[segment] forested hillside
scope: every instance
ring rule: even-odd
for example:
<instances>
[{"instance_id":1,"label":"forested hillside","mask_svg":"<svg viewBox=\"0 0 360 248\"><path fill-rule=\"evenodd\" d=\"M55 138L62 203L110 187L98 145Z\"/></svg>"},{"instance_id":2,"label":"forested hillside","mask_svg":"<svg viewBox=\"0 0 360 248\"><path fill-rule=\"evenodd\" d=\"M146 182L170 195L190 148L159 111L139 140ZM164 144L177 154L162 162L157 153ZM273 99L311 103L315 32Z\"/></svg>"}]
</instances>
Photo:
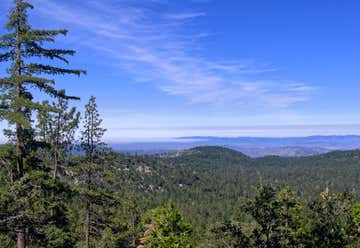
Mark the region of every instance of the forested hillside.
<instances>
[{"instance_id":1,"label":"forested hillside","mask_svg":"<svg viewBox=\"0 0 360 248\"><path fill-rule=\"evenodd\" d=\"M124 248L128 247L153 248L228 247L325 247L360 247L360 208L359 175L360 151L334 152L318 156L291 158L267 157L254 159L236 151L221 147L199 147L177 153L147 156L133 156L114 152L103 140L106 130L94 96L90 97L81 114L72 104L78 97L69 94L63 89L57 89L58 83L53 79L67 74L81 76L86 74L86 70L69 68L69 57L76 53L72 50L55 48L54 43L57 36L67 36L67 30L35 30L28 21L28 11L34 8L31 4L22 0L14 0L14 4L9 13L7 27L8 33L0 37L0 62L6 66L6 77L0 78L0 119L8 124L8 129L3 130L8 142L0 146L0 248L62 248L81 247ZM58 67L60 62L64 62L64 67Z\"/></svg>"},{"instance_id":2,"label":"forested hillside","mask_svg":"<svg viewBox=\"0 0 360 248\"><path fill-rule=\"evenodd\" d=\"M351 216L359 196L357 184L360 151L334 152L317 156L297 158L268 157L252 159L236 151L220 147L200 147L177 153L158 156L131 156L107 151L102 158L102 176L94 180L93 184L102 187L93 189L93 194L98 195L100 201L96 207L97 225L112 227L109 234L100 231L95 236L100 239L112 237L116 242L106 247L129 247L140 242L141 237L146 230L146 226L143 221L147 219L149 209L164 205L176 211L166 203L173 201L188 223L192 225L191 243L196 247L228 247L217 243L216 236L228 235L227 240L234 243L234 248L239 242L238 231L243 230L249 247L254 247L250 244L254 238L251 233L256 226L251 213L247 209L248 204L270 190L272 199L257 199L264 201L271 201L285 192L295 199L301 208L310 208L300 213L309 218L307 214L317 214L310 211L314 204L348 204ZM64 198L69 221L76 221L70 225L82 226L81 219L70 219L85 214L80 206L81 196L76 189L79 184L74 177L73 170L77 171L76 163L82 158L74 155L68 168L61 176L63 182L69 182L69 198ZM82 240L81 228L75 228L69 234L69 239ZM37 234L42 239L45 244L46 234ZM32 223L34 230L42 231L36 224ZM328 199L324 202L323 194L328 194ZM2 230L12 233L4 225ZM106 241L93 241L98 244L102 244ZM263 206L258 206L260 211ZM310 245L306 247L318 247Z\"/></svg>"},{"instance_id":3,"label":"forested hillside","mask_svg":"<svg viewBox=\"0 0 360 248\"><path fill-rule=\"evenodd\" d=\"M159 160L155 166L148 165L147 179L142 182L150 182L146 187L153 190L155 198L161 197L160 202L170 199L176 203L191 219L200 232L204 231L209 223L216 223L223 220L236 218L246 199L252 199L256 194L259 186L272 185L277 188L283 188L289 186L300 199L302 203L307 204L318 198L322 192L328 189L335 194L344 192L353 195L355 199L360 199L360 194L358 186L359 170L359 161L360 151L341 151L315 156L295 158L267 157L253 159L233 150L220 147L199 147L182 152L159 157L153 156L143 156L147 160Z\"/></svg>"}]
</instances>

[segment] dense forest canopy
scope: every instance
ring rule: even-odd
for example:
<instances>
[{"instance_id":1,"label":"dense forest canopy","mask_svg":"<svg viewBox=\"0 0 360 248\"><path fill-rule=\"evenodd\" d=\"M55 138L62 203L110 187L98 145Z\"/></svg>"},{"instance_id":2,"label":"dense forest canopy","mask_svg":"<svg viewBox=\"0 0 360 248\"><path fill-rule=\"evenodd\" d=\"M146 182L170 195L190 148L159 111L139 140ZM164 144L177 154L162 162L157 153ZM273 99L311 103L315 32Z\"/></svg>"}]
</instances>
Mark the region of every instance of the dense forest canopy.
<instances>
[{"instance_id":1,"label":"dense forest canopy","mask_svg":"<svg viewBox=\"0 0 360 248\"><path fill-rule=\"evenodd\" d=\"M34 7L24 0L14 0L7 26L8 33L0 38L0 62L7 66L7 76L0 79L0 119L8 123L9 128L3 131L9 141L0 146L0 247L9 248L41 247L54 248L85 247L123 248L128 247L153 248L228 247L360 247L360 194L358 186L360 175L360 151L342 151L308 157L286 158L272 156L255 159L233 150L221 147L199 147L171 154L140 156L116 153L104 143L102 138L106 131L94 96L90 97L83 114L70 104L78 97L67 95L65 90L57 89L53 76L70 74L78 76L87 73L82 70L68 68L68 57L74 55L76 51L45 47L44 43L54 45L57 35L67 35L67 30L40 30L32 28L28 21L28 12ZM34 89L47 96L47 101L40 101ZM65 68L53 66L55 60L65 63ZM43 58L46 64L38 64L38 58Z\"/></svg>"}]
</instances>

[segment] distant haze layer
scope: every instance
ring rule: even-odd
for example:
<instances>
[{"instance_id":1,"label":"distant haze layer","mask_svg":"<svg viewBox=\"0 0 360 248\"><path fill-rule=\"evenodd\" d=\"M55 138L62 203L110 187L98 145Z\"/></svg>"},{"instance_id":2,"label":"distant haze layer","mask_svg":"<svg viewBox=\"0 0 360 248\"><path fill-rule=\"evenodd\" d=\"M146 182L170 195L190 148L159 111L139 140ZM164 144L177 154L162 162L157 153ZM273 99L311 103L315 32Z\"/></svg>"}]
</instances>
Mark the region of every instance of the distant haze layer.
<instances>
[{"instance_id":1,"label":"distant haze layer","mask_svg":"<svg viewBox=\"0 0 360 248\"><path fill-rule=\"evenodd\" d=\"M238 126L173 126L151 127L108 127L107 141L114 143L153 142L177 141L178 137L206 136L227 137L302 137L313 136L352 135L360 135L360 124L340 124L338 125L283 125L279 126L273 125L260 125Z\"/></svg>"},{"instance_id":2,"label":"distant haze layer","mask_svg":"<svg viewBox=\"0 0 360 248\"><path fill-rule=\"evenodd\" d=\"M258 157L270 155L287 156L306 156L324 153L336 150L351 150L360 148L360 136L356 135L347 135L343 136L320 136L298 137L240 137L212 137L198 136L177 138L170 141L144 142L112 143L111 145L115 150L123 152L144 154L165 153L174 152L198 146L221 146L231 148L253 157Z\"/></svg>"}]
</instances>

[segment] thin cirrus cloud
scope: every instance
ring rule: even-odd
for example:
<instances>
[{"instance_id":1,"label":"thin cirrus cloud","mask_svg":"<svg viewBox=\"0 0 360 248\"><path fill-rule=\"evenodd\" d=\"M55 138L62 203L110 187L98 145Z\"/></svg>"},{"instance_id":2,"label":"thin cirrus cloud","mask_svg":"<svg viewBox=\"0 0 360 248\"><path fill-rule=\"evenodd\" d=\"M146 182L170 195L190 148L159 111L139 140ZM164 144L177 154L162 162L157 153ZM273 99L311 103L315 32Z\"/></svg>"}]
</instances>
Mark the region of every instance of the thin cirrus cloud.
<instances>
[{"instance_id":1,"label":"thin cirrus cloud","mask_svg":"<svg viewBox=\"0 0 360 248\"><path fill-rule=\"evenodd\" d=\"M245 105L257 107L287 108L293 104L309 100L314 88L304 83L284 80L279 81L256 79L258 75L262 75L277 69L267 65L258 65L252 61L241 62L223 60L219 62L201 54L202 49L201 40L208 37L207 32L190 33L186 31L186 24L184 20L194 21L198 18L206 17L206 12L159 13L143 4L134 4L130 1L117 1L107 0L103 2L95 1L83 1L76 4L82 6L74 8L75 3L65 3L59 0L34 0L39 14L60 22L69 24L81 31L81 44L98 50L113 60L136 81L151 83L166 94L180 96L193 103L233 105ZM150 4L159 4L156 0Z\"/></svg>"},{"instance_id":2,"label":"thin cirrus cloud","mask_svg":"<svg viewBox=\"0 0 360 248\"><path fill-rule=\"evenodd\" d=\"M176 13L163 15L166 17L164 18L179 20L183 20L206 16L206 13L204 12L190 12L186 13Z\"/></svg>"}]
</instances>

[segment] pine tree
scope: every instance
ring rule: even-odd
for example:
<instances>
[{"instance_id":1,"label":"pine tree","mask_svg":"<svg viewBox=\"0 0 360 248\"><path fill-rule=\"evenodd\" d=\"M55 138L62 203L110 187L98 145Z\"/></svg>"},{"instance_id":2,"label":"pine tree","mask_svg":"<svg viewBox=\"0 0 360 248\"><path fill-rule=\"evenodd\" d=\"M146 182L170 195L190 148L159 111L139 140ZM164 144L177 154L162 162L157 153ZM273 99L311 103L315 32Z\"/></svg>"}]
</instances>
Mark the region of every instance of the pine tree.
<instances>
[{"instance_id":1,"label":"pine tree","mask_svg":"<svg viewBox=\"0 0 360 248\"><path fill-rule=\"evenodd\" d=\"M55 180L58 176L59 170L66 161L70 154L75 140L75 133L79 125L80 117L80 113L76 111L76 107L69 108L69 99L59 96L57 100L50 105L48 101L43 102L43 106L51 106L57 110L56 112L42 111L38 111L37 120L38 135L41 141L45 143L50 149L50 159L53 165L53 177ZM59 92L61 95L65 95L65 91L63 90Z\"/></svg>"},{"instance_id":2,"label":"pine tree","mask_svg":"<svg viewBox=\"0 0 360 248\"><path fill-rule=\"evenodd\" d=\"M192 239L192 231L193 233L192 225L184 221L184 220L179 210L176 209L173 203L168 203L167 205L159 207L149 212L149 214L144 218L145 225L147 229L145 233L143 238L142 243L138 248L175 248L179 247L188 248L194 247Z\"/></svg>"},{"instance_id":3,"label":"pine tree","mask_svg":"<svg viewBox=\"0 0 360 248\"><path fill-rule=\"evenodd\" d=\"M85 107L85 112L83 124L84 124L82 132L81 141L81 146L85 153L89 163L93 163L95 157L104 143L102 142L102 138L106 131L107 130L101 127L103 121L100 116L96 102L96 98L93 96L91 96L88 103Z\"/></svg>"},{"instance_id":4,"label":"pine tree","mask_svg":"<svg viewBox=\"0 0 360 248\"><path fill-rule=\"evenodd\" d=\"M107 129L101 128L102 120L98 111L96 102L96 98L92 96L89 101L85 108L84 123L83 130L81 134L81 145L82 149L85 153L85 159L86 157L85 165L82 169L85 173L85 247L88 248L90 247L90 238L92 226L91 227L92 209L92 204L99 195L99 191L96 191L95 184L102 180L97 173L99 169L98 162L103 151L102 149L104 144L101 140L106 130ZM93 179L96 178L97 182Z\"/></svg>"},{"instance_id":5,"label":"pine tree","mask_svg":"<svg viewBox=\"0 0 360 248\"><path fill-rule=\"evenodd\" d=\"M69 108L69 99L60 96L55 101L50 104L48 101L44 101L42 105L53 107L56 111L52 112L46 111L39 111L37 117L37 135L44 148L39 150L39 155L47 166L52 166L52 177L56 182L58 184L67 184L58 178L58 177L62 178L67 175L67 170L71 164L72 150L74 145L75 133L79 125L80 114L75 107ZM55 234L59 234L65 230L60 230L66 227L66 220L64 223L64 217L68 211L66 201L68 195L63 192L59 192L57 190L51 193L51 197L54 204L49 206L52 226L47 229L51 231L46 234L54 238ZM58 91L61 95L65 95L65 90Z\"/></svg>"},{"instance_id":6,"label":"pine tree","mask_svg":"<svg viewBox=\"0 0 360 248\"><path fill-rule=\"evenodd\" d=\"M358 242L357 237L359 237L359 230L355 219L353 215L354 207L354 200L352 196L346 193L332 194L330 193L328 187L324 192L322 192L319 199L309 203L310 215L308 219L303 228L303 241L304 247L317 247L321 248L330 247L351 247L352 242Z\"/></svg>"},{"instance_id":7,"label":"pine tree","mask_svg":"<svg viewBox=\"0 0 360 248\"><path fill-rule=\"evenodd\" d=\"M37 63L32 59L41 58L46 58L52 60L56 59L68 63L66 55L75 55L73 50L49 49L43 47L43 43L48 42L54 42L57 35L67 35L67 30L43 30L33 29L28 22L27 10L34 8L31 4L22 0L14 0L14 6L11 10L9 16L9 20L6 26L9 33L4 35L0 38L0 49L6 51L0 55L0 62L10 62L11 64L7 71L10 76L0 79L0 88L1 92L0 101L0 118L6 120L15 129L6 131L7 135L13 139L16 145L16 149L17 157L16 161L17 167L14 179L21 180L25 173L24 166L24 160L33 150L29 147L34 144L34 133L32 127L32 113L39 110L46 111L50 111L49 108L35 101L30 89L37 89L52 97L60 97L61 95L54 87L54 80L42 77L39 77L43 74L54 75L62 75L69 74L80 75L86 72L82 70L78 70L66 69ZM26 236L24 222L19 218L16 225L17 241L17 246L21 248L26 246Z\"/></svg>"},{"instance_id":8,"label":"pine tree","mask_svg":"<svg viewBox=\"0 0 360 248\"><path fill-rule=\"evenodd\" d=\"M254 218L258 225L253 231L251 238L254 239L255 247L270 248L277 247L281 247L279 243L278 236L276 231L280 226L280 215L278 211L279 204L276 200L277 194L277 190L270 186L264 186L260 188L258 194L254 200L250 201L247 205L244 210Z\"/></svg>"},{"instance_id":9,"label":"pine tree","mask_svg":"<svg viewBox=\"0 0 360 248\"><path fill-rule=\"evenodd\" d=\"M283 188L285 189L280 190L277 194L277 199L278 205L277 212L279 216L280 220L280 225L276 231L279 238L280 247L299 247L299 241L298 237L301 232L302 225L303 221L303 207L293 191L288 187Z\"/></svg>"},{"instance_id":10,"label":"pine tree","mask_svg":"<svg viewBox=\"0 0 360 248\"><path fill-rule=\"evenodd\" d=\"M233 222L231 221L226 221L226 222L219 224L214 225L210 230L210 236L211 234L210 242L211 240L211 245L215 247L226 247L230 248L241 247L251 247L250 240L250 238L245 235L240 223Z\"/></svg>"},{"instance_id":11,"label":"pine tree","mask_svg":"<svg viewBox=\"0 0 360 248\"><path fill-rule=\"evenodd\" d=\"M5 144L0 147L0 168L6 168L7 173L7 177L6 179L2 179L1 177L0 181L1 185L7 185L5 184L12 185L14 182L14 170L15 170L14 166L14 162L16 159L16 154L15 147L11 144Z\"/></svg>"}]
</instances>

